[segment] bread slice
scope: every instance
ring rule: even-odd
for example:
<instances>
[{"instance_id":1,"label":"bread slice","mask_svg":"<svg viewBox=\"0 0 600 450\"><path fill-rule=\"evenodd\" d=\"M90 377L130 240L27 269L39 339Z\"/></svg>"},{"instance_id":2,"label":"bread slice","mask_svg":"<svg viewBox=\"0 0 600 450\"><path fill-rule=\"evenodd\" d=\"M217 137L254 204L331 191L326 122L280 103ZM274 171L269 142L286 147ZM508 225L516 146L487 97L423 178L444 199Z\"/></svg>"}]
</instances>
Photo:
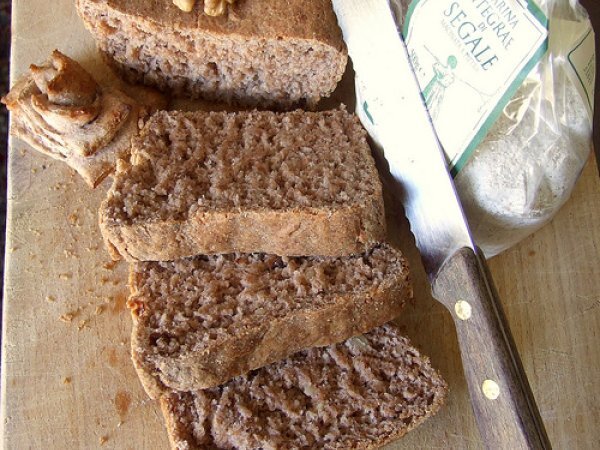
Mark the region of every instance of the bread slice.
<instances>
[{"instance_id":1,"label":"bread slice","mask_svg":"<svg viewBox=\"0 0 600 450\"><path fill-rule=\"evenodd\" d=\"M131 82L142 82L180 95L266 107L314 106L321 97L327 96L334 90L346 68L347 54L330 0L241 1L229 6L227 14L220 17L211 17L203 13L203 2L198 2L191 13L183 12L170 1L126 0L77 0L77 9L101 50L114 67Z\"/></svg>"},{"instance_id":2,"label":"bread slice","mask_svg":"<svg viewBox=\"0 0 600 450\"><path fill-rule=\"evenodd\" d=\"M385 239L385 223L381 183L363 130L356 117L342 109L327 112L309 113L300 110L288 113L258 112L160 112L151 117L133 144L131 164L123 162L118 166L113 185L100 209L100 225L105 239L126 259L132 261L164 261L204 254L261 252L280 255L333 256L361 253L376 243Z\"/></svg>"},{"instance_id":3,"label":"bread slice","mask_svg":"<svg viewBox=\"0 0 600 450\"><path fill-rule=\"evenodd\" d=\"M125 94L121 89L111 86L100 86L80 64L56 49L43 64L30 66L29 71L18 80L7 95L0 100L11 112L11 134L23 140L41 153L64 162L79 173L89 186L94 188L109 174L114 171L117 159L128 156L133 136L139 133L139 124L151 113L167 105L162 95L147 88L122 87L132 95Z\"/></svg>"},{"instance_id":4,"label":"bread slice","mask_svg":"<svg viewBox=\"0 0 600 450\"><path fill-rule=\"evenodd\" d=\"M288 356L302 349L338 342L376 327L396 317L412 294L407 265L400 252L384 244L362 255L340 258L291 258L260 254L242 254L198 257L172 262L147 262L132 264L130 276L131 297L128 303L133 315L132 349L133 360L145 389L153 399L168 390L188 391L215 386L237 376Z\"/></svg>"},{"instance_id":5,"label":"bread slice","mask_svg":"<svg viewBox=\"0 0 600 450\"><path fill-rule=\"evenodd\" d=\"M8 95L1 100L11 112L12 124L10 132L42 153L66 163L80 174L90 187L96 187L115 167L115 161L129 153L132 137L138 133L138 120L146 114L139 104L119 90L111 87L102 87L75 61L55 49L47 61L38 66L34 65L15 84Z\"/></svg>"},{"instance_id":6,"label":"bread slice","mask_svg":"<svg viewBox=\"0 0 600 450\"><path fill-rule=\"evenodd\" d=\"M168 394L160 399L173 450L216 449L373 449L399 438L437 412L445 400L447 389L445 381L431 366L427 357L421 355L395 327L386 325L363 336L352 338L343 343L323 348L315 348L298 353L287 359L234 379L222 386L202 391Z\"/></svg>"}]
</instances>

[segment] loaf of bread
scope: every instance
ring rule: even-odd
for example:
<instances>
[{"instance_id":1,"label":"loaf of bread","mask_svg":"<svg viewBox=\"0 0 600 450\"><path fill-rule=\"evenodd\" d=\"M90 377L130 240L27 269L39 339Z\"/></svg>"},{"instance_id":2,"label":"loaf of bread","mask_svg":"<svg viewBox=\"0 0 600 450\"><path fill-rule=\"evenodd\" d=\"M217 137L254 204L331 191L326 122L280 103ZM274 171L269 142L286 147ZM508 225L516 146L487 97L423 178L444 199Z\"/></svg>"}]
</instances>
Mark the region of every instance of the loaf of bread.
<instances>
[{"instance_id":1,"label":"loaf of bread","mask_svg":"<svg viewBox=\"0 0 600 450\"><path fill-rule=\"evenodd\" d=\"M347 54L330 0L296 0L280 1L258 0L239 1L229 7L225 16L211 17L203 13L203 2L198 2L191 13L184 12L168 0L159 2L144 0L77 0L77 9L101 50L114 67L130 81L141 82L182 95L257 106L282 107L313 105L333 91L341 78L347 62Z\"/></svg>"},{"instance_id":2,"label":"loaf of bread","mask_svg":"<svg viewBox=\"0 0 600 450\"><path fill-rule=\"evenodd\" d=\"M130 163L123 162L118 166L113 185L100 209L100 226L106 242L129 261L164 261L204 254L247 253L260 252L283 255L314 256L337 256L361 253L385 238L385 223L381 183L363 129L354 115L339 109L320 113L297 111L286 113L260 112L159 112L150 118L133 144Z\"/></svg>"},{"instance_id":3,"label":"loaf of bread","mask_svg":"<svg viewBox=\"0 0 600 450\"><path fill-rule=\"evenodd\" d=\"M133 360L145 389L153 399L168 390L188 391L216 386L232 378L286 357L302 349L331 344L370 330L396 317L412 293L407 266L400 252L385 244L361 255L339 258L304 257L292 258L258 254L241 254L197 257L173 262L142 262L131 265L130 284L132 294L128 303L133 317L132 350Z\"/></svg>"},{"instance_id":4,"label":"loaf of bread","mask_svg":"<svg viewBox=\"0 0 600 450\"><path fill-rule=\"evenodd\" d=\"M431 366L427 357L421 355L393 326L385 325L363 336L354 337L343 343L323 348L315 348L298 353L289 358L239 377L221 386L201 391L168 394L160 399L173 450L226 449L373 449L399 438L436 413L444 402L447 392L446 383Z\"/></svg>"}]
</instances>

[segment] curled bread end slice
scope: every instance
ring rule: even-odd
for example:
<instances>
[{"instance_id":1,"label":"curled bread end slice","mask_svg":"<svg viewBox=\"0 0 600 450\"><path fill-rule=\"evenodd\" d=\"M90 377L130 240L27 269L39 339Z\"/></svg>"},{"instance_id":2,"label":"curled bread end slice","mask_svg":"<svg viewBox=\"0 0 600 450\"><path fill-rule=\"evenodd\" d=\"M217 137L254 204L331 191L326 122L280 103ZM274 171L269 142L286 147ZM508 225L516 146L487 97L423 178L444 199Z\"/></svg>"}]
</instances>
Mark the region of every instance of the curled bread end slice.
<instances>
[{"instance_id":1,"label":"curled bread end slice","mask_svg":"<svg viewBox=\"0 0 600 450\"><path fill-rule=\"evenodd\" d=\"M35 83L40 91L47 95L50 102L56 105L69 106L88 106L94 103L100 92L100 87L90 74L77 62L63 54L58 50L54 50L49 59L41 65L30 65L30 72Z\"/></svg>"},{"instance_id":2,"label":"curled bread end slice","mask_svg":"<svg viewBox=\"0 0 600 450\"><path fill-rule=\"evenodd\" d=\"M115 87L101 87L94 79L78 62L55 50L45 63L30 66L30 71L20 79L2 101L12 113L13 123L11 133L24 140L38 151L66 163L80 174L91 187L97 186L114 168L116 159L127 156L130 150L131 140L139 131L138 122L150 110Z\"/></svg>"},{"instance_id":3,"label":"curled bread end slice","mask_svg":"<svg viewBox=\"0 0 600 450\"><path fill-rule=\"evenodd\" d=\"M99 98L89 105L83 105L79 106L75 105L63 106L51 102L47 95L40 94L32 95L32 105L36 112L45 118L46 122L55 129L63 131L70 130L74 130L91 122L97 117L101 109Z\"/></svg>"}]
</instances>

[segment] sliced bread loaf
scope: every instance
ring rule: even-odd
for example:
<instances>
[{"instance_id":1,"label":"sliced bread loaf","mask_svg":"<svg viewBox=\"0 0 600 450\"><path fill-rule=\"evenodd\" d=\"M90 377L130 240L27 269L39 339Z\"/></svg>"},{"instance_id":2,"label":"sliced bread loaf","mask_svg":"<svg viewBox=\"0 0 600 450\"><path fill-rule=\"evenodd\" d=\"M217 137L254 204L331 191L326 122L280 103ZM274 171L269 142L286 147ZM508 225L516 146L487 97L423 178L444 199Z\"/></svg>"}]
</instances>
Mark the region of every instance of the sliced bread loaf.
<instances>
[{"instance_id":1,"label":"sliced bread loaf","mask_svg":"<svg viewBox=\"0 0 600 450\"><path fill-rule=\"evenodd\" d=\"M321 113L298 111L287 113L259 112L160 112L151 117L133 144L131 164L123 162L118 166L113 185L100 210L100 225L105 238L127 261L170 260L197 255L242 252L260 252L283 255L313 255L334 256L361 253L386 237L381 183L363 129L354 115L340 109Z\"/></svg>"},{"instance_id":2,"label":"sliced bread loaf","mask_svg":"<svg viewBox=\"0 0 600 450\"><path fill-rule=\"evenodd\" d=\"M377 448L404 435L438 411L446 398L447 384L431 366L427 357L421 355L393 326L385 325L363 336L354 337L343 343L323 348L314 348L298 353L287 359L234 379L222 386L202 391L169 394L160 399L173 450L215 449L368 449Z\"/></svg>"},{"instance_id":3,"label":"sliced bread loaf","mask_svg":"<svg viewBox=\"0 0 600 450\"><path fill-rule=\"evenodd\" d=\"M322 258L318 257L288 258L261 254L204 256L170 262L144 262L131 265L130 284L132 294L128 303L133 317L132 350L133 360L145 389L153 399L169 389L187 391L215 386L237 376L288 356L302 349L335 343L372 329L396 317L412 293L407 266L400 252L384 244L362 255L340 258Z\"/></svg>"},{"instance_id":4,"label":"sliced bread loaf","mask_svg":"<svg viewBox=\"0 0 600 450\"><path fill-rule=\"evenodd\" d=\"M159 2L144 0L76 0L77 8L86 26L95 38L100 49L116 69L132 82L141 82L182 95L259 106L313 105L333 91L345 70L347 55L330 0L298 0L276 1L255 0L241 1L229 6L226 16L211 17L203 13L203 2L198 2L191 13L183 12L169 0Z\"/></svg>"}]
</instances>

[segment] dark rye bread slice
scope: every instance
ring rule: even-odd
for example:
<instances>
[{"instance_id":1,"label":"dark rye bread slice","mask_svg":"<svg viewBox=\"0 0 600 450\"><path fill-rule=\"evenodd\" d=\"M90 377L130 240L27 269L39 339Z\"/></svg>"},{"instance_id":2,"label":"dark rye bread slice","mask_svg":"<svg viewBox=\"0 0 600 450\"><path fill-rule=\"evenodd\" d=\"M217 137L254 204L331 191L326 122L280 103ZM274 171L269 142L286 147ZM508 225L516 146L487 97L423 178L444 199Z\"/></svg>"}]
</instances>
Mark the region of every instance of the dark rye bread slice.
<instances>
[{"instance_id":1,"label":"dark rye bread slice","mask_svg":"<svg viewBox=\"0 0 600 450\"><path fill-rule=\"evenodd\" d=\"M113 184L100 210L100 225L105 239L126 259L132 261L164 261L204 254L248 253L259 252L283 255L314 256L336 256L360 253L385 239L385 222L381 183L363 130L356 117L342 109L310 114L300 110L288 113L258 112L160 112L151 117L133 144L131 164L123 162L118 165Z\"/></svg>"},{"instance_id":2,"label":"dark rye bread slice","mask_svg":"<svg viewBox=\"0 0 600 450\"><path fill-rule=\"evenodd\" d=\"M133 316L132 357L143 385L150 396L156 398L167 390L187 391L212 387L254 369L284 358L302 349L331 344L370 330L398 316L407 299L413 297L407 264L400 252L385 244L361 255L338 258L307 257L291 258L260 254L244 254L197 257L173 262L144 262L131 265L130 281L131 295L128 303Z\"/></svg>"},{"instance_id":3,"label":"dark rye bread slice","mask_svg":"<svg viewBox=\"0 0 600 450\"><path fill-rule=\"evenodd\" d=\"M330 0L289 0L285 1L241 0L228 7L228 14L220 17L209 17L203 13L203 2L198 1L192 13L183 12L169 0L76 0L77 9L109 63L130 81L148 84L181 95L265 107L314 106L320 98L328 96L335 88L344 73L347 61L347 54Z\"/></svg>"},{"instance_id":4,"label":"dark rye bread slice","mask_svg":"<svg viewBox=\"0 0 600 450\"><path fill-rule=\"evenodd\" d=\"M168 394L160 399L172 447L177 450L216 449L373 449L399 438L436 413L444 402L447 392L446 382L431 366L427 357L421 355L395 327L386 325L363 336L354 337L343 343L321 348L314 348L296 354L289 358L236 378L221 386L201 391Z\"/></svg>"}]
</instances>

